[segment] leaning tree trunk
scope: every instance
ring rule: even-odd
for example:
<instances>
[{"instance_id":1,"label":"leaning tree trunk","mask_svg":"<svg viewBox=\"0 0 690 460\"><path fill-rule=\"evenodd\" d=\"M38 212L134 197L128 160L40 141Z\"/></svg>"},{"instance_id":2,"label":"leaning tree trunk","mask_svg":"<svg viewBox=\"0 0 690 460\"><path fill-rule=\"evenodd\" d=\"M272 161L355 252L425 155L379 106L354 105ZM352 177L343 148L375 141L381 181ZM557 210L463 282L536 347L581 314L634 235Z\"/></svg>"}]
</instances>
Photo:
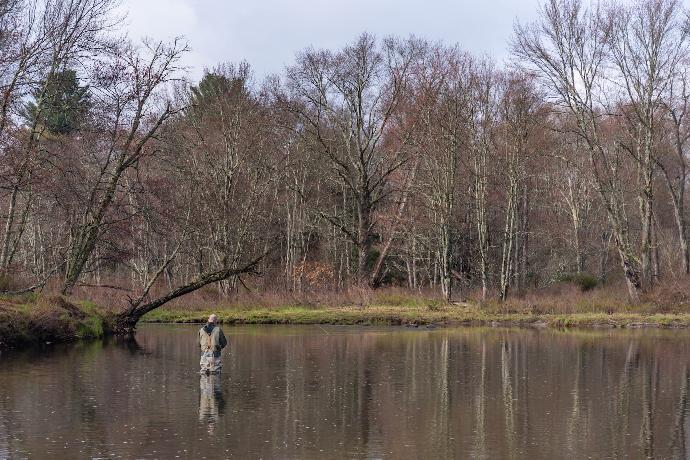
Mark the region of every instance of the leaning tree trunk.
<instances>
[{"instance_id":1,"label":"leaning tree trunk","mask_svg":"<svg viewBox=\"0 0 690 460\"><path fill-rule=\"evenodd\" d=\"M379 254L370 276L370 285L373 289L381 286L384 265L389 252L391 248L408 202L410 192L414 183L420 161L418 157L415 161L408 179L400 201L397 210L394 221L391 226L388 237Z\"/></svg>"},{"instance_id":2,"label":"leaning tree trunk","mask_svg":"<svg viewBox=\"0 0 690 460\"><path fill-rule=\"evenodd\" d=\"M669 175L666 169L659 163L660 168L666 180L667 186L672 198L672 202L677 226L682 259L682 272L687 275L690 274L690 255L688 244L687 226L685 212L685 195L687 180L687 159L685 149L688 138L681 135L681 128L685 114L685 110L680 117L671 109L671 114L673 119L675 152L678 160L679 170L675 181L678 185L677 190L674 186L674 181ZM685 105L687 108L687 101Z\"/></svg>"},{"instance_id":3,"label":"leaning tree trunk","mask_svg":"<svg viewBox=\"0 0 690 460\"><path fill-rule=\"evenodd\" d=\"M639 259L634 255L628 233L627 219L621 203L620 190L620 185L616 176L611 177L611 170L606 171L606 179L603 178L598 169L597 156L601 157L603 164L608 165L608 159L606 153L597 139L594 143L590 141L590 162L599 194L603 201L609 219L616 248L618 250L630 300L634 303L638 303L640 293L642 289L641 265Z\"/></svg>"},{"instance_id":4,"label":"leaning tree trunk","mask_svg":"<svg viewBox=\"0 0 690 460\"><path fill-rule=\"evenodd\" d=\"M627 286L630 299L633 303L639 303L639 294L642 289L641 272L639 261L635 257L629 247L620 244L616 237L616 241Z\"/></svg>"},{"instance_id":5,"label":"leaning tree trunk","mask_svg":"<svg viewBox=\"0 0 690 460\"><path fill-rule=\"evenodd\" d=\"M123 172L122 161L112 174L106 190L98 205L97 211L91 216L88 209L83 218L83 222L74 240L69 257L67 271L62 288L62 294L66 295L70 294L80 277L96 245L97 240L104 218L114 198L116 190Z\"/></svg>"},{"instance_id":6,"label":"leaning tree trunk","mask_svg":"<svg viewBox=\"0 0 690 460\"><path fill-rule=\"evenodd\" d=\"M113 316L108 322L108 327L112 333L119 335L132 333L136 327L137 324L144 315L160 307L173 300L202 288L207 285L245 274L255 273L257 265L267 256L267 252L241 267L235 269L229 268L203 274L186 284L170 291L166 294L160 297L145 303L143 302L144 296L140 297L137 301L133 301L126 310Z\"/></svg>"},{"instance_id":7,"label":"leaning tree trunk","mask_svg":"<svg viewBox=\"0 0 690 460\"><path fill-rule=\"evenodd\" d=\"M690 254L688 245L687 224L685 214L685 183L687 175L683 164L678 178L671 178L666 168L660 167L668 189L671 199L679 241L679 246L681 258L681 263L682 273L687 275L690 274ZM678 183L677 189L674 185L674 182Z\"/></svg>"}]
</instances>

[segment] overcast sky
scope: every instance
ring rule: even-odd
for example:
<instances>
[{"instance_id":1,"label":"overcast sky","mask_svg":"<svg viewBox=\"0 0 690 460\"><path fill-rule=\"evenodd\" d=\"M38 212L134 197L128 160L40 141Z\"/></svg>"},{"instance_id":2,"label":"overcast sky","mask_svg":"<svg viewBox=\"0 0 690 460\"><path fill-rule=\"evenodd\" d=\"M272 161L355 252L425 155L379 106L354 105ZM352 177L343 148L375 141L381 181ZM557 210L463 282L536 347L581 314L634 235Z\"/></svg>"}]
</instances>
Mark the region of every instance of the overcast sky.
<instances>
[{"instance_id":1,"label":"overcast sky","mask_svg":"<svg viewBox=\"0 0 690 460\"><path fill-rule=\"evenodd\" d=\"M145 36L157 39L167 39L179 35L186 36L192 49L185 62L191 69L191 74L196 80L203 74L203 70L219 63L247 60L259 78L271 73L281 72L285 65L292 63L295 53L308 46L319 48L338 48L351 41L362 32L367 31L379 36L393 34L401 36L414 35L434 41L442 41L448 44L460 44L463 48L478 54L489 54L500 60L507 56L507 44L515 20L528 21L534 19L540 0L241 0L123 0L123 6L128 12L127 24L132 38L138 39Z\"/></svg>"}]
</instances>

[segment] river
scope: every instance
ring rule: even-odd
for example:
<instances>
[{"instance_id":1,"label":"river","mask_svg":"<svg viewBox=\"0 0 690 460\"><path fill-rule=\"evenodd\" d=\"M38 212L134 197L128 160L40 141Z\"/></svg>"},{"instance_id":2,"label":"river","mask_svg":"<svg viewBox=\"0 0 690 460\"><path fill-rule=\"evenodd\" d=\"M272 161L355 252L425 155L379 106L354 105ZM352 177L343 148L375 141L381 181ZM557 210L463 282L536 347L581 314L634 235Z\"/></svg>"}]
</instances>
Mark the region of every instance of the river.
<instances>
[{"instance_id":1,"label":"river","mask_svg":"<svg viewBox=\"0 0 690 460\"><path fill-rule=\"evenodd\" d=\"M0 357L0 458L235 458L246 459L411 458L544 459L567 458L687 458L690 453L688 387L690 376L690 331L591 331L563 332L551 330L365 328L326 326L245 326L224 328L230 344L223 356L223 373L218 377L197 375L199 354L195 346L197 325L142 325L134 341L110 340L2 353Z\"/></svg>"}]
</instances>

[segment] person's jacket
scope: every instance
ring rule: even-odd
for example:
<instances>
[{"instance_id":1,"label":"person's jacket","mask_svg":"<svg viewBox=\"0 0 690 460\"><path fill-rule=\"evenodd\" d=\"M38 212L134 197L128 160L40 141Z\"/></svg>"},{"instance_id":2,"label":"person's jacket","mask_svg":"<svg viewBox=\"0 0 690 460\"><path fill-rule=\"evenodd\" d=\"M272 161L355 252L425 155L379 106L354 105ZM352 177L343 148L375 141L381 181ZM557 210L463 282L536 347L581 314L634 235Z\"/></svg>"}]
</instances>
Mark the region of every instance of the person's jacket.
<instances>
[{"instance_id":1,"label":"person's jacket","mask_svg":"<svg viewBox=\"0 0 690 460\"><path fill-rule=\"evenodd\" d=\"M210 323L199 329L199 340L200 348L202 353L208 350L213 352L214 356L220 356L220 352L227 344L227 340L221 328L216 325Z\"/></svg>"}]
</instances>

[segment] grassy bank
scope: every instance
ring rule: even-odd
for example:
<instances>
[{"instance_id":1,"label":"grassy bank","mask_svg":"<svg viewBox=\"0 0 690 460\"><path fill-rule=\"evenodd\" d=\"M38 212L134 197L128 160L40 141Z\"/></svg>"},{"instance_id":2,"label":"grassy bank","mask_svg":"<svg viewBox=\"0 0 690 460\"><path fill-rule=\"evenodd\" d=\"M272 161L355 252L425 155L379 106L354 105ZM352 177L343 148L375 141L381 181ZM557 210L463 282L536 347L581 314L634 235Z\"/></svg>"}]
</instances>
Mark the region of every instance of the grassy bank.
<instances>
[{"instance_id":1,"label":"grassy bank","mask_svg":"<svg viewBox=\"0 0 690 460\"><path fill-rule=\"evenodd\" d=\"M142 319L147 322L168 323L203 323L211 312L216 313L223 324L313 324L368 325L449 326L510 326L571 328L634 327L690 327L690 314L598 313L551 314L545 313L507 313L493 312L474 306L448 306L432 305L427 307L417 306L323 307L319 308L299 307L253 308L234 308L192 311L180 308L160 309L150 313Z\"/></svg>"},{"instance_id":2,"label":"grassy bank","mask_svg":"<svg viewBox=\"0 0 690 460\"><path fill-rule=\"evenodd\" d=\"M104 333L104 314L103 310L88 302L79 302L71 303L60 297L37 298L31 295L25 296L0 298L0 348L61 342L65 342L103 337Z\"/></svg>"},{"instance_id":3,"label":"grassy bank","mask_svg":"<svg viewBox=\"0 0 690 460\"><path fill-rule=\"evenodd\" d=\"M172 323L204 323L210 313L215 312L223 324L319 324L352 325L449 326L509 326L567 328L633 328L637 327L690 328L690 310L685 302L661 303L646 302L633 307L626 305L621 296L615 302L596 293L585 296L565 296L541 297L538 302L530 299L522 299L502 304L488 302L481 305L473 303L448 305L437 300L393 294L389 293L366 299L359 299L358 306L327 304L288 306L281 305L277 300L256 299L252 302L221 306L208 303L195 303L195 307L175 304L155 310L144 317L143 322ZM88 301L68 300L58 296L37 297L29 295L16 297L0 297L0 347L62 342L101 337L107 333L111 312Z\"/></svg>"}]
</instances>

